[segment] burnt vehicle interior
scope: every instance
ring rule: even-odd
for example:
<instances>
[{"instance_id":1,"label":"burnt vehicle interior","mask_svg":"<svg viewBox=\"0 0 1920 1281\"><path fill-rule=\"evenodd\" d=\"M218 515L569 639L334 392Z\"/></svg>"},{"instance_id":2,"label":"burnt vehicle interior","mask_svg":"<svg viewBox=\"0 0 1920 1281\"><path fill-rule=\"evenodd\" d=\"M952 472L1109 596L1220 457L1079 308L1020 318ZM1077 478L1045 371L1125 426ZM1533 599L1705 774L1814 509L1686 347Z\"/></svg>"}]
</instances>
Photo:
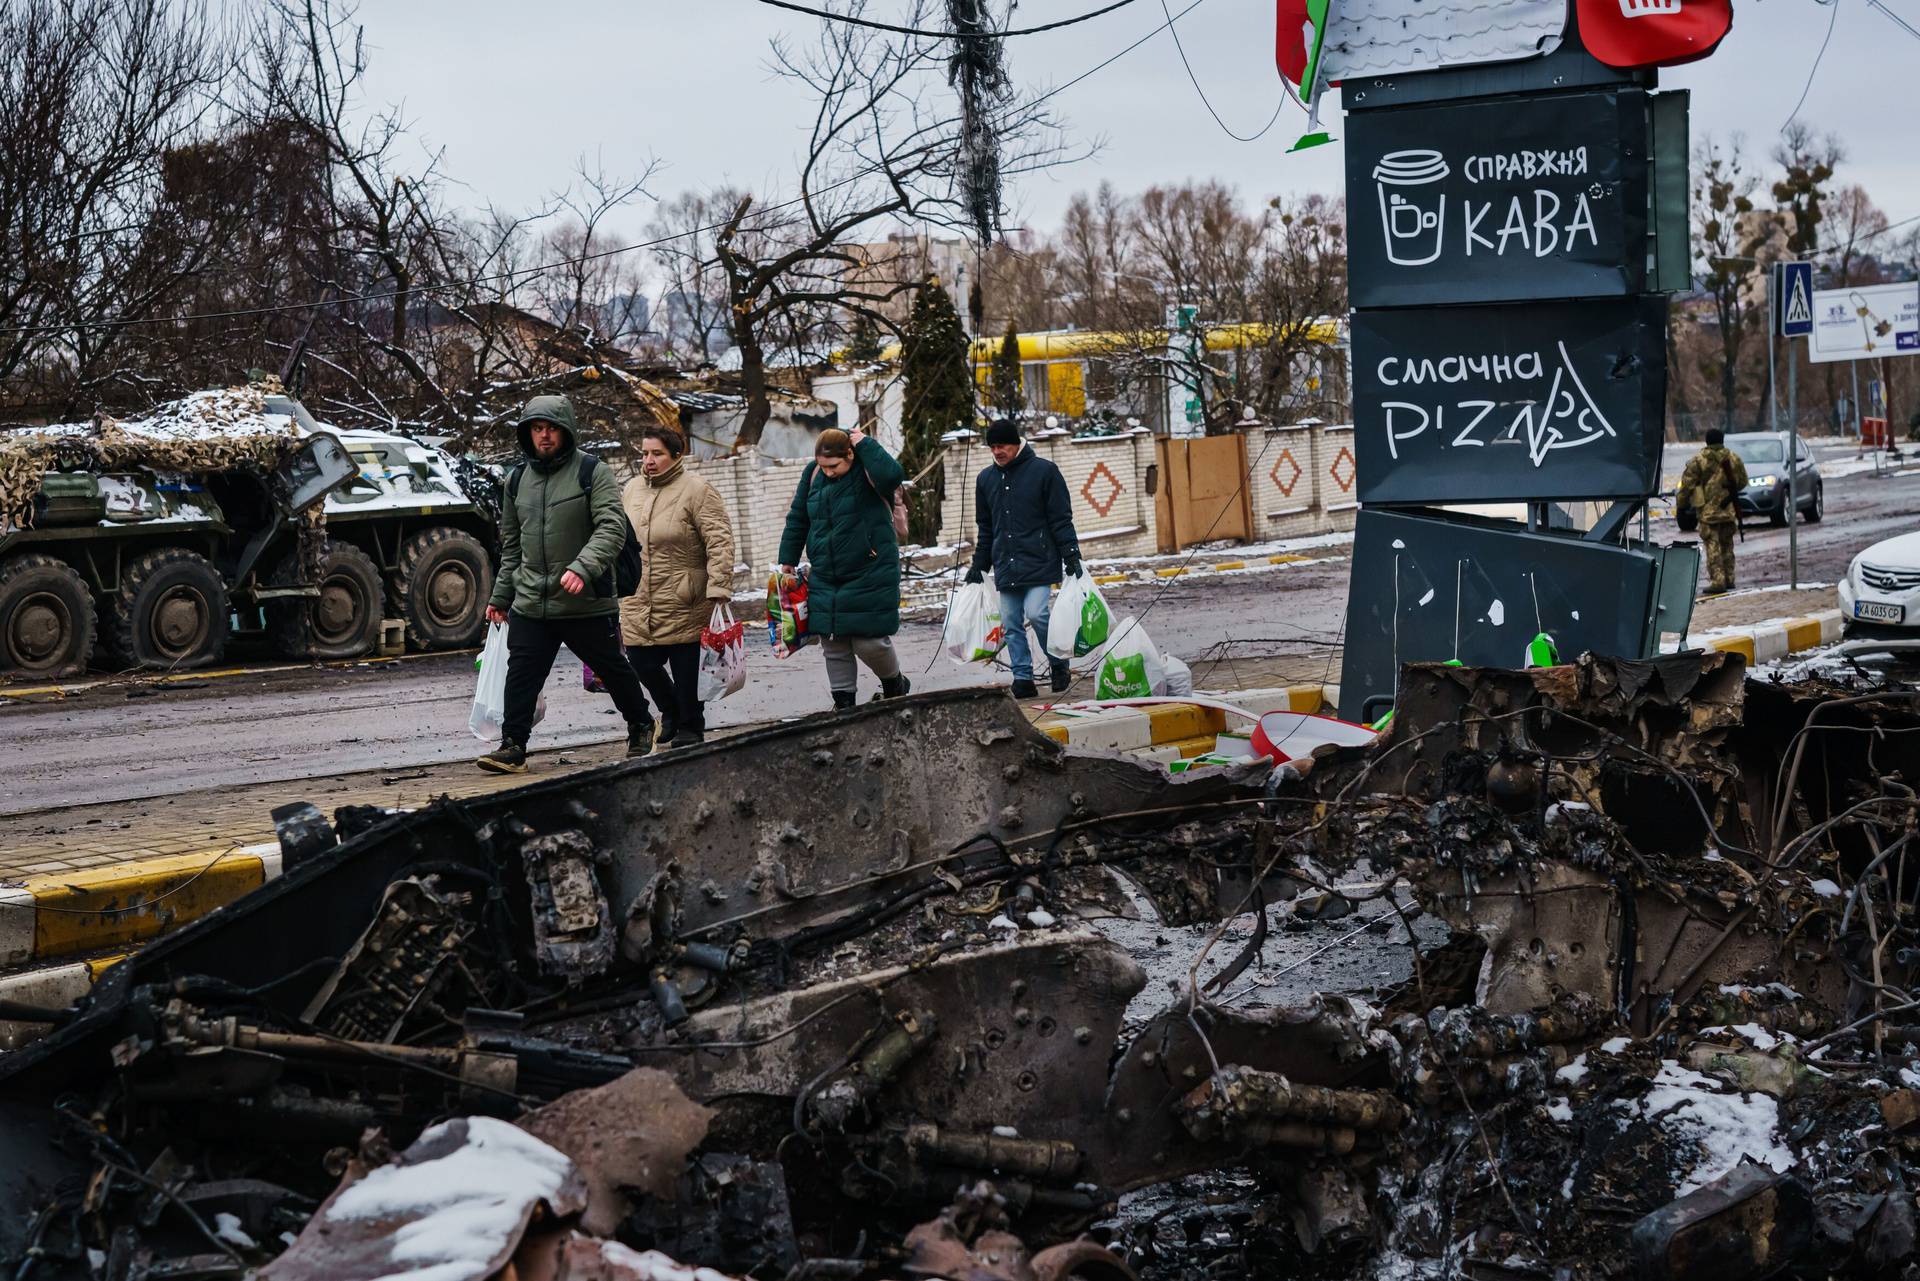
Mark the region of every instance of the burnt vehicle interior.
<instances>
[{"instance_id":1,"label":"burnt vehicle interior","mask_svg":"<svg viewBox=\"0 0 1920 1281\"><path fill-rule=\"evenodd\" d=\"M1036 732L1003 693L977 689L918 695L412 812L280 810L286 875L112 968L79 1008L38 1012L55 1030L0 1061L0 1249L15 1277L269 1277L892 1277L1067 1278L1897 1275L1914 1254L1920 1071L1911 841L1920 815L1916 695L1749 680L1738 656L1698 652L1644 662L1596 659L1520 671L1409 664L1390 727L1370 746L1174 775L1139 758L1069 749Z\"/></svg>"}]
</instances>

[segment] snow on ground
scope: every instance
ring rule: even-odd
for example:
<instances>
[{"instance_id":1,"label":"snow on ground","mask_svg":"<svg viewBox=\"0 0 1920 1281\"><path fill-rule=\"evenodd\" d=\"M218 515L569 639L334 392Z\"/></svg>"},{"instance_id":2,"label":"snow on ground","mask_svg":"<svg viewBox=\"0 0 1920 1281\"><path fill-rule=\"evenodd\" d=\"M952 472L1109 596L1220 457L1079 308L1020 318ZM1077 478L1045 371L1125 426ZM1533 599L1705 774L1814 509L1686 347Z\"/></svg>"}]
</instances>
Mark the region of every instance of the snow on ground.
<instances>
[{"instance_id":1,"label":"snow on ground","mask_svg":"<svg viewBox=\"0 0 1920 1281\"><path fill-rule=\"evenodd\" d=\"M1159 565L1185 561L1196 556L1218 556L1229 559L1244 560L1270 555L1294 553L1309 550L1347 545L1353 541L1353 531L1338 531L1326 534L1243 545L1230 541L1198 544L1176 553L1163 553L1145 556L1110 558L1093 556L1088 563L1119 570L1134 566Z\"/></svg>"}]
</instances>

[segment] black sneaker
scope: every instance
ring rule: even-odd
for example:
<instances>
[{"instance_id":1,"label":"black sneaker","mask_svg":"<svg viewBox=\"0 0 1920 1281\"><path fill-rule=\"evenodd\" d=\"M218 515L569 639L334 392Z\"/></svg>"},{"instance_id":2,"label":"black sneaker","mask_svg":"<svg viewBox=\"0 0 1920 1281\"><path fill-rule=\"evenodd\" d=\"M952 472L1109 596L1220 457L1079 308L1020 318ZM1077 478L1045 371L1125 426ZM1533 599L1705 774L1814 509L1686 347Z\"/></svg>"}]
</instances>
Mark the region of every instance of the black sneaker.
<instances>
[{"instance_id":1,"label":"black sneaker","mask_svg":"<svg viewBox=\"0 0 1920 1281\"><path fill-rule=\"evenodd\" d=\"M493 751L478 758L475 763L485 771L504 774L523 773L527 770L525 745L503 738L500 746Z\"/></svg>"},{"instance_id":2,"label":"black sneaker","mask_svg":"<svg viewBox=\"0 0 1920 1281\"><path fill-rule=\"evenodd\" d=\"M1072 671L1069 663L1065 661L1057 661L1051 665L1050 674L1050 692L1058 694L1067 692L1072 682Z\"/></svg>"},{"instance_id":3,"label":"black sneaker","mask_svg":"<svg viewBox=\"0 0 1920 1281\"><path fill-rule=\"evenodd\" d=\"M693 746L704 742L704 732L700 730L686 729L680 729L665 745L666 750L673 750Z\"/></svg>"},{"instance_id":4,"label":"black sneaker","mask_svg":"<svg viewBox=\"0 0 1920 1281\"><path fill-rule=\"evenodd\" d=\"M857 691L841 691L835 690L831 692L834 707L836 711L850 710L856 705L857 697Z\"/></svg>"},{"instance_id":5,"label":"black sneaker","mask_svg":"<svg viewBox=\"0 0 1920 1281\"><path fill-rule=\"evenodd\" d=\"M655 751L663 751L668 747L678 732L677 720L671 712L661 711L658 722L658 728L655 738Z\"/></svg>"},{"instance_id":6,"label":"black sneaker","mask_svg":"<svg viewBox=\"0 0 1920 1281\"><path fill-rule=\"evenodd\" d=\"M629 759L648 755L653 750L655 739L655 727L652 721L637 723L629 723L628 745L626 755Z\"/></svg>"},{"instance_id":7,"label":"black sneaker","mask_svg":"<svg viewBox=\"0 0 1920 1281\"><path fill-rule=\"evenodd\" d=\"M902 674L897 676L883 679L880 697L887 699L903 697L909 693L911 687L909 678Z\"/></svg>"},{"instance_id":8,"label":"black sneaker","mask_svg":"<svg viewBox=\"0 0 1920 1281\"><path fill-rule=\"evenodd\" d=\"M1011 693L1016 700L1037 698L1038 693L1037 684L1032 680L1021 680L1017 679L1012 682Z\"/></svg>"}]
</instances>

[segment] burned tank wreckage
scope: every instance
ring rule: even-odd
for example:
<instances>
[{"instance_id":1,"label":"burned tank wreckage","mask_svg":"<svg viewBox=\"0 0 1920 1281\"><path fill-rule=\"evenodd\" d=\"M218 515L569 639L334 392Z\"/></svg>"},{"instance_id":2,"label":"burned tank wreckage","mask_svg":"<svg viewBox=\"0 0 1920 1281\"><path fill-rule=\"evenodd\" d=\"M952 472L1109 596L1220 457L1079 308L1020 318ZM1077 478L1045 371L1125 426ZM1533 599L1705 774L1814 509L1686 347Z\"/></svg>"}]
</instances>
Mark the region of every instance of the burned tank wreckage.
<instances>
[{"instance_id":1,"label":"burned tank wreckage","mask_svg":"<svg viewBox=\"0 0 1920 1281\"><path fill-rule=\"evenodd\" d=\"M1000 693L923 694L401 815L346 812L291 825L285 876L122 963L45 1039L0 1060L0 1250L15 1277L388 1276L688 1277L672 1262L754 1277L1627 1276L1894 1275L1915 1255L1913 1180L1920 1171L1920 1009L1908 847L1919 819L1920 713L1913 696L1749 681L1736 655L1694 655L1516 671L1409 665L1392 725L1373 746L1324 752L1306 770L1169 773L1132 757L1070 750L1037 733Z\"/></svg>"}]
</instances>

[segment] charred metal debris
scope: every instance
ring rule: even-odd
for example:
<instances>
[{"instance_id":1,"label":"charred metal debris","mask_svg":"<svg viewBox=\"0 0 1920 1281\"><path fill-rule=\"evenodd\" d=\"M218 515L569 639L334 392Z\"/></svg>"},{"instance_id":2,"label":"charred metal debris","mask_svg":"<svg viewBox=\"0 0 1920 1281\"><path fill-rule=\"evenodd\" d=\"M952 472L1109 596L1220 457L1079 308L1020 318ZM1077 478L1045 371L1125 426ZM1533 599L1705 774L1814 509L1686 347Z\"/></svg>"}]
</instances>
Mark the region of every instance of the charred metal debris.
<instances>
[{"instance_id":1,"label":"charred metal debris","mask_svg":"<svg viewBox=\"0 0 1920 1281\"><path fill-rule=\"evenodd\" d=\"M1326 751L1305 767L1183 773L1113 754L1072 752L1033 732L1012 702L982 690L923 695L408 814L293 815L287 875L121 964L44 1039L0 1060L0 1248L12 1277L525 1278L955 1278L1038 1281L1247 1276L1553 1278L1913 1275L1920 1152L1920 849L1920 699L1748 680L1736 656L1696 655L1516 671L1408 666L1391 726L1371 748Z\"/></svg>"}]
</instances>

